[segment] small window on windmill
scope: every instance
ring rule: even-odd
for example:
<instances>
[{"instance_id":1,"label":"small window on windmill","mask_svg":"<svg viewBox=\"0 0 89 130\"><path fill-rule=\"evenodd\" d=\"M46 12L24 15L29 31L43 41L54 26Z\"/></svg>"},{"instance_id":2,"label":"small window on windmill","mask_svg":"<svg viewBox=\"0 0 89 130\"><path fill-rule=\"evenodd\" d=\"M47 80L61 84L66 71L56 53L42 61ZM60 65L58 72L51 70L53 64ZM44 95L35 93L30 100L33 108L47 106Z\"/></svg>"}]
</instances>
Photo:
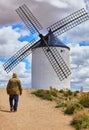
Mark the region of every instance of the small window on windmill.
<instances>
[{"instance_id":1,"label":"small window on windmill","mask_svg":"<svg viewBox=\"0 0 89 130\"><path fill-rule=\"evenodd\" d=\"M65 52L65 50L61 49L61 53Z\"/></svg>"}]
</instances>

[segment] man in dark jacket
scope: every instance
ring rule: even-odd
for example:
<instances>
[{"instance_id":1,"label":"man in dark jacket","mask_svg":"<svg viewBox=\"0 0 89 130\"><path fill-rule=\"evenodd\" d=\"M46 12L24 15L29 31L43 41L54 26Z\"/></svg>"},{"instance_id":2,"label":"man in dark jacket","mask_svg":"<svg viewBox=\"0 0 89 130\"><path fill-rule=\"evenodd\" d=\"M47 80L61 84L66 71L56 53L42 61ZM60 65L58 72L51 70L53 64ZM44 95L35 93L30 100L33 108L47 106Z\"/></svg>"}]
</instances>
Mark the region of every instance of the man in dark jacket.
<instances>
[{"instance_id":1,"label":"man in dark jacket","mask_svg":"<svg viewBox=\"0 0 89 130\"><path fill-rule=\"evenodd\" d=\"M17 74L15 73L14 72L11 79L9 79L6 89L7 91L7 93L9 96L10 110L11 111L12 111L16 112L17 110L18 105L19 95L23 94L22 93L22 88L20 80L17 78Z\"/></svg>"}]
</instances>

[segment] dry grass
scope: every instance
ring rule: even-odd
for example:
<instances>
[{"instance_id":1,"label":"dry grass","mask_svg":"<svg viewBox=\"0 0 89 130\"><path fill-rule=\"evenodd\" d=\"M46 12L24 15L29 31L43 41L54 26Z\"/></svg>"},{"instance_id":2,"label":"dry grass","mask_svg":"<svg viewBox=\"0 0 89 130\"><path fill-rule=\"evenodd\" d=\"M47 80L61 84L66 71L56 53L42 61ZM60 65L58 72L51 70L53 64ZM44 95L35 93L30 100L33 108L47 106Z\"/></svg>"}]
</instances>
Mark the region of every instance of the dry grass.
<instances>
[{"instance_id":1,"label":"dry grass","mask_svg":"<svg viewBox=\"0 0 89 130\"><path fill-rule=\"evenodd\" d=\"M78 111L74 114L73 119L71 123L71 125L73 125L74 126L76 130L89 130L89 111L85 110L80 110L82 111Z\"/></svg>"},{"instance_id":2,"label":"dry grass","mask_svg":"<svg viewBox=\"0 0 89 130\"><path fill-rule=\"evenodd\" d=\"M46 100L47 100L51 99L52 100L50 101L55 100L57 104L55 107L57 108L61 108L62 110L62 112L63 110L65 114L70 114L68 115L72 114L73 116L73 118L71 122L71 125L75 127L76 130L83 130L87 129L88 130L89 128L89 115L87 114L86 107L89 107L89 93L82 93L75 91L77 92L72 92L72 91L67 89L65 90L61 90L59 91L54 88L51 87L50 90L36 90L34 93L35 95L40 97ZM45 95L48 94L50 95ZM42 96L39 96L40 95ZM44 97L46 98L43 98Z\"/></svg>"}]
</instances>

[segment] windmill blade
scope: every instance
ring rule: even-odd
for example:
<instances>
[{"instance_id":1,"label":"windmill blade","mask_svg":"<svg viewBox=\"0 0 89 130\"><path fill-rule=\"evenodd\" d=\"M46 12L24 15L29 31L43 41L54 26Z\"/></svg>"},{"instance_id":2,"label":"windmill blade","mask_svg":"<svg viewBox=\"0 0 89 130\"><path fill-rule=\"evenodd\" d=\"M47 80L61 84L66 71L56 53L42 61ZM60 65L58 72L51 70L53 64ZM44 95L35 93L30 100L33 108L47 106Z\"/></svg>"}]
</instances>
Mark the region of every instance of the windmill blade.
<instances>
[{"instance_id":1,"label":"windmill blade","mask_svg":"<svg viewBox=\"0 0 89 130\"><path fill-rule=\"evenodd\" d=\"M32 34L36 32L36 30L39 34L39 31L43 29L43 27L42 26L36 18L25 4L21 6L16 10L16 11L23 21Z\"/></svg>"},{"instance_id":2,"label":"windmill blade","mask_svg":"<svg viewBox=\"0 0 89 130\"><path fill-rule=\"evenodd\" d=\"M52 47L46 48L48 47L43 47L43 50L48 59L51 64L53 68L60 80L61 81L69 76L71 73L68 66L67 66L65 62L58 51L57 50L56 48Z\"/></svg>"},{"instance_id":3,"label":"windmill blade","mask_svg":"<svg viewBox=\"0 0 89 130\"><path fill-rule=\"evenodd\" d=\"M30 54L32 53L32 49L40 42L40 40L38 41L31 41L32 44L30 45L29 43L27 44L16 53L9 59L7 60L8 61L3 64L4 68L4 69L7 73L11 71L18 63L19 65L19 61L20 62L26 57Z\"/></svg>"},{"instance_id":4,"label":"windmill blade","mask_svg":"<svg viewBox=\"0 0 89 130\"><path fill-rule=\"evenodd\" d=\"M47 46L42 48L44 52L52 66L57 75L61 81L69 76L71 73L69 68L66 64L62 57L58 51L55 47L49 47L48 45L48 41L46 40L45 39L40 33L40 36L41 40L44 44L45 45Z\"/></svg>"},{"instance_id":5,"label":"windmill blade","mask_svg":"<svg viewBox=\"0 0 89 130\"><path fill-rule=\"evenodd\" d=\"M51 34L52 33L57 36L69 30L78 25L87 20L89 20L89 16L87 12L86 12L84 8L82 9L81 9L75 12L61 20L55 23L47 28L48 31L51 30Z\"/></svg>"}]
</instances>

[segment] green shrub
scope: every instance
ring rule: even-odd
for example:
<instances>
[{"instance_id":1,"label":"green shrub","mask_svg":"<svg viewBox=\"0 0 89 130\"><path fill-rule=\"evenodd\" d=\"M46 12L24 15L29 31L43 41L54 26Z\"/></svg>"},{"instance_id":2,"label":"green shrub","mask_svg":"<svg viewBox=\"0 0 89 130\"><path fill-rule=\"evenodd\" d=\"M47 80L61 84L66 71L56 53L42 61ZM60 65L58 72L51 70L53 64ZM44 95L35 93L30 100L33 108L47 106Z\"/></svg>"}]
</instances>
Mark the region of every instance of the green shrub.
<instances>
[{"instance_id":1,"label":"green shrub","mask_svg":"<svg viewBox=\"0 0 89 130\"><path fill-rule=\"evenodd\" d=\"M67 90L64 92L64 96L67 97L72 95L74 93L70 90Z\"/></svg>"},{"instance_id":2,"label":"green shrub","mask_svg":"<svg viewBox=\"0 0 89 130\"><path fill-rule=\"evenodd\" d=\"M58 95L58 90L57 90L54 88L50 87L50 92L52 96L57 97Z\"/></svg>"},{"instance_id":3,"label":"green shrub","mask_svg":"<svg viewBox=\"0 0 89 130\"><path fill-rule=\"evenodd\" d=\"M49 90L46 90L40 89L35 91L31 94L35 94L37 96L42 98L43 99L49 100L52 101L53 99L51 94Z\"/></svg>"},{"instance_id":4,"label":"green shrub","mask_svg":"<svg viewBox=\"0 0 89 130\"><path fill-rule=\"evenodd\" d=\"M64 93L64 90L62 89L59 90L60 93Z\"/></svg>"},{"instance_id":5,"label":"green shrub","mask_svg":"<svg viewBox=\"0 0 89 130\"><path fill-rule=\"evenodd\" d=\"M77 96L79 92L80 91L75 91L74 93L73 91L73 96Z\"/></svg>"},{"instance_id":6,"label":"green shrub","mask_svg":"<svg viewBox=\"0 0 89 130\"><path fill-rule=\"evenodd\" d=\"M64 112L66 114L74 114L75 111L83 109L83 106L80 104L76 102L72 103L69 103L66 108Z\"/></svg>"},{"instance_id":7,"label":"green shrub","mask_svg":"<svg viewBox=\"0 0 89 130\"><path fill-rule=\"evenodd\" d=\"M60 108L60 107L64 108L67 107L67 103L62 102L58 102L56 106L54 107L56 108Z\"/></svg>"},{"instance_id":8,"label":"green shrub","mask_svg":"<svg viewBox=\"0 0 89 130\"><path fill-rule=\"evenodd\" d=\"M79 101L79 103L83 105L85 107L89 107L89 93L85 93L81 94Z\"/></svg>"},{"instance_id":9,"label":"green shrub","mask_svg":"<svg viewBox=\"0 0 89 130\"><path fill-rule=\"evenodd\" d=\"M76 129L77 130L85 130L83 129L89 130L89 114L88 116L87 112L83 111L78 112L78 110L75 114L71 123L71 125L75 127Z\"/></svg>"}]
</instances>

